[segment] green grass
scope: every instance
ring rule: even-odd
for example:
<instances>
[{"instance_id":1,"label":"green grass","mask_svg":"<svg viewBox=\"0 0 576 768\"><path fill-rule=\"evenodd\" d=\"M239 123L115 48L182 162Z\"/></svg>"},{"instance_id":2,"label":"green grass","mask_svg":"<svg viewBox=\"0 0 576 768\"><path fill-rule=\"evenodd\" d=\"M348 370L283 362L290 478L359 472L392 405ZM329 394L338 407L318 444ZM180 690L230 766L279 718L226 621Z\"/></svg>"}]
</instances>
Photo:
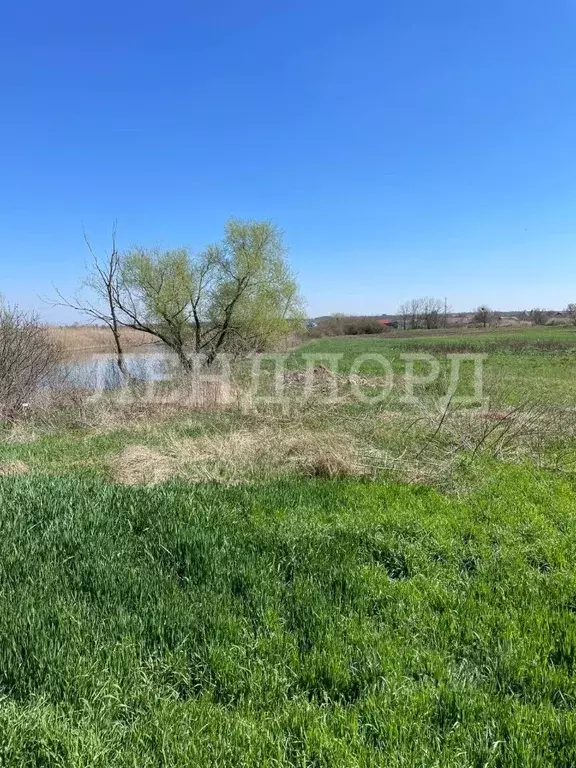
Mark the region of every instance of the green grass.
<instances>
[{"instance_id":1,"label":"green grass","mask_svg":"<svg viewBox=\"0 0 576 768\"><path fill-rule=\"evenodd\" d=\"M114 456L132 442L159 450L180 440L261 428L263 423L290 430L293 418L233 412L186 414L171 422L124 426L112 430L23 428L21 439L0 439L0 462L25 461L30 475L0 478L0 767L161 766L340 768L372 766L423 768L572 768L576 763L576 491L573 473L576 449L572 426L549 432L539 450L518 452L517 465L463 450L448 491L391 482L384 473L375 481L278 479L263 470L259 482L232 487L176 482L150 487L123 487L109 483ZM428 350L439 356L445 376L448 352L464 348L487 352L485 383L499 407L531 398L554 412L576 398L576 330L549 328L448 337L319 339L293 352L288 363L293 370L305 366L305 353L341 353L340 370L345 373L359 354L385 353L401 376L403 351ZM437 435L434 421L399 437L405 414L383 419L388 403L376 408L349 403L297 414L299 428L344 431L375 449L391 450L407 467L429 433L436 435L421 457L431 466L460 440L445 428ZM423 387L423 397L438 397L439 385ZM379 376L381 371L369 364L361 373Z\"/></svg>"},{"instance_id":2,"label":"green grass","mask_svg":"<svg viewBox=\"0 0 576 768\"><path fill-rule=\"evenodd\" d=\"M505 403L514 404L527 398L543 400L550 403L573 401L576 397L576 326L531 328L519 330L443 336L424 335L401 339L395 336L322 338L303 345L291 355L288 364L291 369L305 368L306 356L339 355L338 370L342 372L350 371L355 361L363 355L381 355L387 358L395 374L401 375L407 370L402 355L408 353L424 353L434 355L441 365L440 389L446 390L446 379L449 374L450 361L447 355L457 353L479 353L487 356L483 364L486 393L496 393ZM360 373L365 376L383 376L383 369L378 360L368 359L360 366ZM472 363L463 363L463 393L472 370ZM430 370L426 364L416 365L415 371L424 375ZM434 384L427 388L433 390L439 386ZM390 404L396 400L392 395Z\"/></svg>"},{"instance_id":3,"label":"green grass","mask_svg":"<svg viewBox=\"0 0 576 768\"><path fill-rule=\"evenodd\" d=\"M576 575L572 564L576 543L576 494L566 483L525 470L496 467L489 487L461 502L420 487L349 482L306 481L230 488L181 484L127 489L81 479L5 478L0 483L2 513L0 619L0 764L10 766L442 766L573 766L576 762Z\"/></svg>"}]
</instances>

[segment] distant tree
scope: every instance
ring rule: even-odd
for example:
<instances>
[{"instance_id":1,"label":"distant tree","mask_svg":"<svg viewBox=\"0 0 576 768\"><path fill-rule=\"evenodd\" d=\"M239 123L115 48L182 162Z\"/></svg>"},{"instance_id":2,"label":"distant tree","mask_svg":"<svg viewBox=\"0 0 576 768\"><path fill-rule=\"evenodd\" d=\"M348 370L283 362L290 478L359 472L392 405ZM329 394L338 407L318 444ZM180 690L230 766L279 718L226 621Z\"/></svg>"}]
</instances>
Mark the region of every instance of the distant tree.
<instances>
[{"instance_id":1,"label":"distant tree","mask_svg":"<svg viewBox=\"0 0 576 768\"><path fill-rule=\"evenodd\" d=\"M449 323L448 322L449 314L451 313L452 309L448 303L447 298L445 298L443 308L442 327L447 328Z\"/></svg>"},{"instance_id":2,"label":"distant tree","mask_svg":"<svg viewBox=\"0 0 576 768\"><path fill-rule=\"evenodd\" d=\"M567 308L566 311L570 319L573 324L576 324L576 303L570 303Z\"/></svg>"},{"instance_id":3,"label":"distant tree","mask_svg":"<svg viewBox=\"0 0 576 768\"><path fill-rule=\"evenodd\" d=\"M400 323L403 330L407 329L410 316L410 302L403 302L398 309L398 315L400 319Z\"/></svg>"},{"instance_id":4,"label":"distant tree","mask_svg":"<svg viewBox=\"0 0 576 768\"><path fill-rule=\"evenodd\" d=\"M548 317L547 313L543 310L539 308L533 308L529 313L529 317L532 324L537 325L545 325L547 321Z\"/></svg>"},{"instance_id":5,"label":"distant tree","mask_svg":"<svg viewBox=\"0 0 576 768\"><path fill-rule=\"evenodd\" d=\"M332 335L344 335L345 332L344 327L345 322L346 314L341 312L332 313L328 322L330 329Z\"/></svg>"},{"instance_id":6,"label":"distant tree","mask_svg":"<svg viewBox=\"0 0 576 768\"><path fill-rule=\"evenodd\" d=\"M398 310L402 325L405 330L408 326L414 330L420 328L431 329L439 328L446 323L447 306L444 301L430 297L421 297L403 303Z\"/></svg>"},{"instance_id":7,"label":"distant tree","mask_svg":"<svg viewBox=\"0 0 576 768\"><path fill-rule=\"evenodd\" d=\"M411 329L416 329L422 327L423 319L423 299L413 299L409 301L410 325Z\"/></svg>"},{"instance_id":8,"label":"distant tree","mask_svg":"<svg viewBox=\"0 0 576 768\"><path fill-rule=\"evenodd\" d=\"M444 301L430 297L421 298L423 324L426 329L435 329L440 328L443 324L443 313Z\"/></svg>"},{"instance_id":9,"label":"distant tree","mask_svg":"<svg viewBox=\"0 0 576 768\"><path fill-rule=\"evenodd\" d=\"M473 320L476 324L482 325L484 328L491 324L494 318L494 312L486 306L483 305L476 308Z\"/></svg>"}]
</instances>

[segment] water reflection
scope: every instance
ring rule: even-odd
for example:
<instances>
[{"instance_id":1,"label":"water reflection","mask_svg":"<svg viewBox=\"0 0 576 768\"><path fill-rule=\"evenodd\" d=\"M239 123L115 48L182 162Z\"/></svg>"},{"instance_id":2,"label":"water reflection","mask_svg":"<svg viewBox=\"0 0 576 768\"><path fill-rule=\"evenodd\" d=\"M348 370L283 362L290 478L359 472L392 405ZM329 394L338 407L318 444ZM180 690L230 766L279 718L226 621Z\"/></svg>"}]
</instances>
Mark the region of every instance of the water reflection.
<instances>
[{"instance_id":1,"label":"water reflection","mask_svg":"<svg viewBox=\"0 0 576 768\"><path fill-rule=\"evenodd\" d=\"M117 356L112 353L96 353L67 361L62 364L60 372L65 385L71 388L86 389L98 391L113 390L121 388L126 381L117 364ZM124 355L125 365L131 379L140 382L156 382L171 379L177 369L177 361L174 356L166 352L131 352Z\"/></svg>"}]
</instances>

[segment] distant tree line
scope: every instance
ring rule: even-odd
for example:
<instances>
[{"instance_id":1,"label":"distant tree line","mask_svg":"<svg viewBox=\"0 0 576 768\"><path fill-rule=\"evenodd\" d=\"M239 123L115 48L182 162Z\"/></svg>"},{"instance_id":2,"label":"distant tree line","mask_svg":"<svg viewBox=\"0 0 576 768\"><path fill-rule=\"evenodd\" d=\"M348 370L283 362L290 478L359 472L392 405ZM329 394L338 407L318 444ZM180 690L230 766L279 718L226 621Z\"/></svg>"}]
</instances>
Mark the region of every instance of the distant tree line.
<instances>
[{"instance_id":1,"label":"distant tree line","mask_svg":"<svg viewBox=\"0 0 576 768\"><path fill-rule=\"evenodd\" d=\"M448 324L450 317L448 308L439 299L427 298L420 298L405 302L398 308L398 316L400 320L400 327L405 330L410 329L431 329L444 327ZM517 317L512 318L535 325L545 325L559 315L566 318L571 324L576 324L576 303L571 303L562 313L545 310L537 307L520 312ZM503 321L506 317L498 317L496 312L486 305L480 305L473 312L469 322L485 328Z\"/></svg>"},{"instance_id":2,"label":"distant tree line","mask_svg":"<svg viewBox=\"0 0 576 768\"><path fill-rule=\"evenodd\" d=\"M309 336L365 335L378 334L398 328L402 330L433 330L459 324L446 301L431 297L423 297L404 302L398 309L396 316L387 315L388 321L383 320L384 316L350 315L335 313L329 317L319 318L309 326ZM487 328L504 322L508 319L513 321L528 322L534 325L546 325L559 315L576 325L576 303L570 305L562 313L549 311L538 308L522 311L514 315L505 312L502 317L487 305L480 305L472 312L466 314L462 320L463 324Z\"/></svg>"},{"instance_id":3,"label":"distant tree line","mask_svg":"<svg viewBox=\"0 0 576 768\"><path fill-rule=\"evenodd\" d=\"M400 324L403 330L412 329L435 329L443 327L446 323L448 308L445 302L439 299L431 297L423 297L407 301L401 304L398 310L398 315L400 319Z\"/></svg>"}]
</instances>

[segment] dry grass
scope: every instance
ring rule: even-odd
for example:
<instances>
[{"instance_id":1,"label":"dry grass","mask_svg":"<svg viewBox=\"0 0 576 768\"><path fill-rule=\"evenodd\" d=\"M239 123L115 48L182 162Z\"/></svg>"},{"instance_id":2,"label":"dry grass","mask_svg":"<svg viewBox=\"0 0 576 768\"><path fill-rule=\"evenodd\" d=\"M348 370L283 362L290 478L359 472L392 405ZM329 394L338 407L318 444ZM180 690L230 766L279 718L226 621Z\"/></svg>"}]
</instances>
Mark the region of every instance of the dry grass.
<instances>
[{"instance_id":1,"label":"dry grass","mask_svg":"<svg viewBox=\"0 0 576 768\"><path fill-rule=\"evenodd\" d=\"M39 438L33 426L25 422L17 422L10 425L9 429L2 430L0 438L0 442L15 445L24 445L33 443Z\"/></svg>"},{"instance_id":2,"label":"dry grass","mask_svg":"<svg viewBox=\"0 0 576 768\"><path fill-rule=\"evenodd\" d=\"M358 446L351 436L334 432L311 431L301 428L277 428L268 426L254 431L241 430L227 434L171 442L170 449L171 455L177 460L182 460L185 464L200 468L205 477L207 471L209 479L256 476L262 472L277 474L294 471L300 474L311 476L338 477L362 474L366 472L360 463Z\"/></svg>"},{"instance_id":3,"label":"dry grass","mask_svg":"<svg viewBox=\"0 0 576 768\"><path fill-rule=\"evenodd\" d=\"M94 326L51 326L48 330L53 340L66 352L89 350L93 351L114 352L115 350L112 334L107 328ZM145 333L129 329L122 329L121 334L122 341L127 350L128 349L157 342L155 338Z\"/></svg>"},{"instance_id":4,"label":"dry grass","mask_svg":"<svg viewBox=\"0 0 576 768\"><path fill-rule=\"evenodd\" d=\"M24 462L17 460L0 463L0 477L4 477L11 476L27 474L29 470L28 466Z\"/></svg>"},{"instance_id":5,"label":"dry grass","mask_svg":"<svg viewBox=\"0 0 576 768\"><path fill-rule=\"evenodd\" d=\"M445 491L467 492L463 479L467 476L473 479L475 466L481 466L481 460L494 460L520 464L528 461L535 466L550 468L556 471L573 472L573 452L569 442L576 434L576 410L572 407L555 407L536 401L497 409L474 409L450 406L440 399L432 398L426 401L418 401L416 415L407 420L405 415L399 419L392 419L396 426L396 438L375 460L376 470L391 473L394 478L407 482L433 485Z\"/></svg>"},{"instance_id":6,"label":"dry grass","mask_svg":"<svg viewBox=\"0 0 576 768\"><path fill-rule=\"evenodd\" d=\"M15 429L15 442L28 442L30 433L36 428L42 432L55 432L64 428L81 428L100 433L127 427L149 427L193 413L213 413L226 410L237 402L238 395L235 389L218 382L207 381L199 382L198 386L191 386L189 382L174 381L170 386L160 386L136 382L125 390L106 392L96 395L92 392L79 389L65 388L41 391L34 397L26 414L26 422L18 423L18 436Z\"/></svg>"},{"instance_id":7,"label":"dry grass","mask_svg":"<svg viewBox=\"0 0 576 768\"><path fill-rule=\"evenodd\" d=\"M153 450L135 447L115 457L110 464L111 475L119 482L152 484L176 477L195 482L222 482L227 483L256 482L265 478L291 475L332 478L389 474L406 482L431 484L456 491L462 482L459 470L464 460L469 466L481 457L515 462L544 455L545 443L556 437L559 424L566 424L565 417L553 419L549 411L533 405L507 409L498 413L498 418L485 417L485 413L472 410L446 408L440 402L430 401L417 416L397 413L388 419L364 424L347 424L341 419L339 428L314 428L296 420L260 422L235 431L190 438L167 434L160 448Z\"/></svg>"},{"instance_id":8,"label":"dry grass","mask_svg":"<svg viewBox=\"0 0 576 768\"><path fill-rule=\"evenodd\" d=\"M115 481L124 484L154 484L175 477L197 482L215 482L236 483L289 474L315 477L336 478L367 475L370 471L359 445L351 436L332 432L315 432L302 429L284 430L268 427L256 430L241 430L227 434L207 435L196 438L169 438L162 450L154 450L138 445L129 447L109 459L109 472Z\"/></svg>"},{"instance_id":9,"label":"dry grass","mask_svg":"<svg viewBox=\"0 0 576 768\"><path fill-rule=\"evenodd\" d=\"M127 485L152 485L160 483L178 475L178 468L170 457L143 445L131 445L126 447L110 461L110 470L115 480L119 483Z\"/></svg>"},{"instance_id":10,"label":"dry grass","mask_svg":"<svg viewBox=\"0 0 576 768\"><path fill-rule=\"evenodd\" d=\"M178 406L191 411L200 411L204 412L217 411L236 402L239 395L235 388L227 385L223 381L213 380L207 380L195 382L188 377L184 377L181 381L176 380L173 386L162 391L160 395L156 397L153 405L170 406Z\"/></svg>"}]
</instances>

